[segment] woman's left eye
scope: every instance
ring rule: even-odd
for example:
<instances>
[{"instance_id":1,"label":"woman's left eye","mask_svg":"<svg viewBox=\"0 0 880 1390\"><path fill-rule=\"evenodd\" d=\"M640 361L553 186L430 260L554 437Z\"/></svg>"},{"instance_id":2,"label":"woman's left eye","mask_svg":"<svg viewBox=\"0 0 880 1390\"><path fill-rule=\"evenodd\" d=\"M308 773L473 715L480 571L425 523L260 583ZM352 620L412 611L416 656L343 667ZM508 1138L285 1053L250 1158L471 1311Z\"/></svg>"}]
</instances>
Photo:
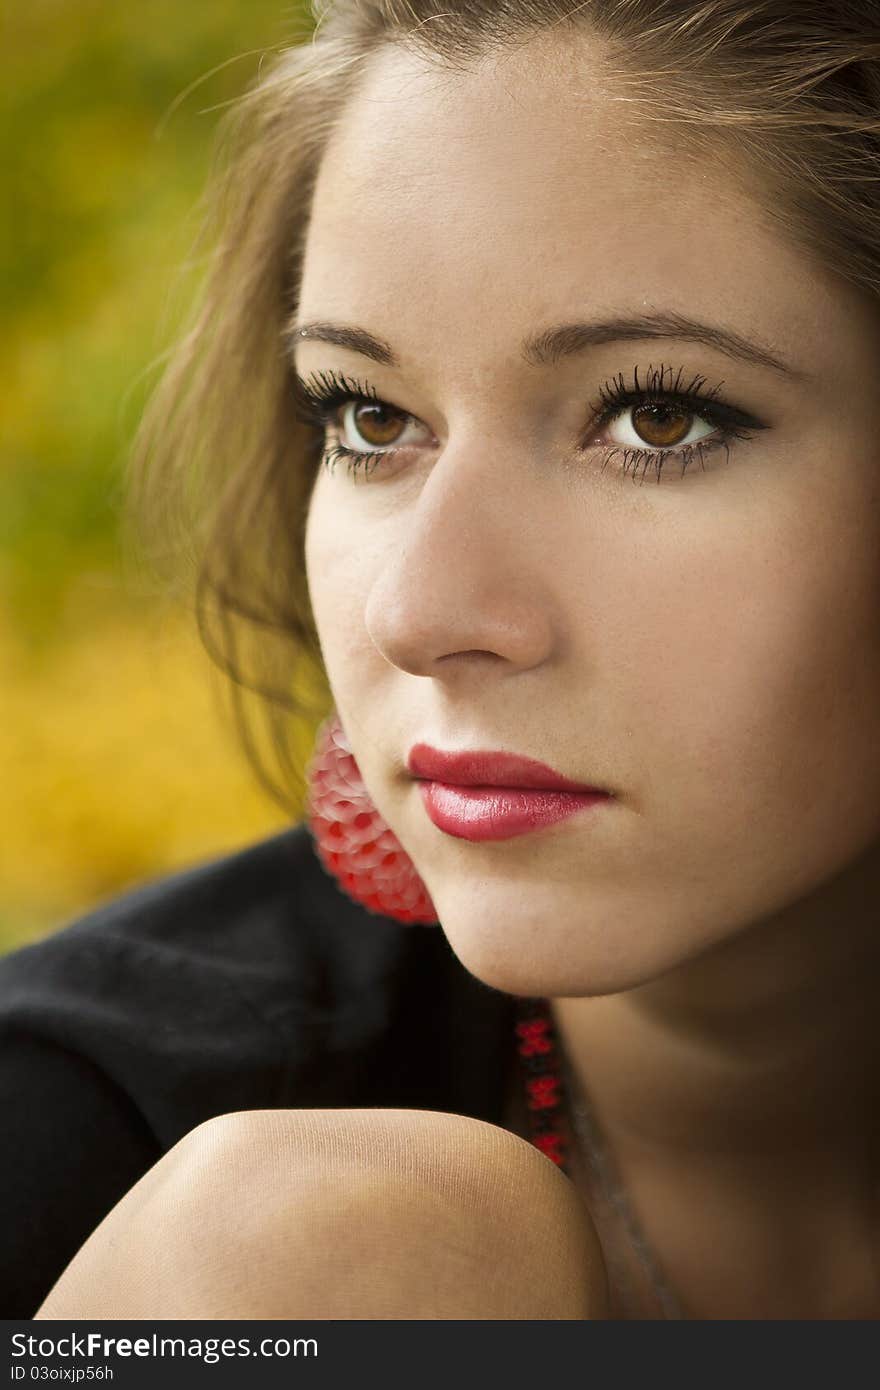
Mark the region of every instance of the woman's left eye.
<instances>
[{"instance_id":1,"label":"woman's left eye","mask_svg":"<svg viewBox=\"0 0 880 1390\"><path fill-rule=\"evenodd\" d=\"M715 432L716 426L695 411L672 399L627 406L605 426L609 442L619 447L630 449L648 448L661 450L685 447L699 442Z\"/></svg>"}]
</instances>

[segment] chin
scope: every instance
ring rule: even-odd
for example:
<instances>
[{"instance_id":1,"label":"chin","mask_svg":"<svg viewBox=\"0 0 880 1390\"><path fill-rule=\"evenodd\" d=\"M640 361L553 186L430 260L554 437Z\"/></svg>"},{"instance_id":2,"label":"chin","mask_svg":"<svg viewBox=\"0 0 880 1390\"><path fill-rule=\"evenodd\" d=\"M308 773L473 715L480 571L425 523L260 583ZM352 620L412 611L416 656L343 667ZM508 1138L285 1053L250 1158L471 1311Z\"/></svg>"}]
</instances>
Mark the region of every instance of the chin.
<instances>
[{"instance_id":1,"label":"chin","mask_svg":"<svg viewBox=\"0 0 880 1390\"><path fill-rule=\"evenodd\" d=\"M681 939L685 921L649 911L630 895L584 891L512 886L505 892L492 885L470 883L457 889L445 884L431 892L442 928L456 957L469 972L485 984L512 995L551 997L608 995L624 992L650 983L702 953L711 943Z\"/></svg>"}]
</instances>

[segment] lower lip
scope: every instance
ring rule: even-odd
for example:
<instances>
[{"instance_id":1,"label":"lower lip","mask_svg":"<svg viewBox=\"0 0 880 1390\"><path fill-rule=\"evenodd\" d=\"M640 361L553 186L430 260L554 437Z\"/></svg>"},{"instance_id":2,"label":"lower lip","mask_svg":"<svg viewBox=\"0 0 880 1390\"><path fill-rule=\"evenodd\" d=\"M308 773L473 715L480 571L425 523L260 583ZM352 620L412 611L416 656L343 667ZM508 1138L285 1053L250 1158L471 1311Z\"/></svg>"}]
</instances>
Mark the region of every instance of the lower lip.
<instances>
[{"instance_id":1,"label":"lower lip","mask_svg":"<svg viewBox=\"0 0 880 1390\"><path fill-rule=\"evenodd\" d=\"M517 836L557 823L582 810L612 800L608 794L559 791L549 789L533 790L519 788L463 786L424 780L419 782L423 803L432 822L441 830L455 837L473 841L501 840Z\"/></svg>"}]
</instances>

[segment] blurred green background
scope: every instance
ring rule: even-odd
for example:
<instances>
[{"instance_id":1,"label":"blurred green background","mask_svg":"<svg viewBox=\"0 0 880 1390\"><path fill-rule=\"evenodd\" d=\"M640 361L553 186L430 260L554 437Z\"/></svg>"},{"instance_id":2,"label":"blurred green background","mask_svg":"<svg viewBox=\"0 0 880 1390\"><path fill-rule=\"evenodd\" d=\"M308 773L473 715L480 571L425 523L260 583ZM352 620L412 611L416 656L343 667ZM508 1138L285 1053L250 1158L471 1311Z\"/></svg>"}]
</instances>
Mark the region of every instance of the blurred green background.
<instances>
[{"instance_id":1,"label":"blurred green background","mask_svg":"<svg viewBox=\"0 0 880 1390\"><path fill-rule=\"evenodd\" d=\"M0 59L7 109L1 137L6 210L0 255L5 327L0 343L0 664L0 952L62 926L81 911L145 878L233 849L282 827L289 819L260 787L247 765L222 710L222 679L203 653L190 614L130 575L118 534L121 481L127 446L161 353L168 346L198 279L198 267L187 266L214 135L222 111L258 71L260 58L308 32L308 8L265 0L157 0L148 5L116 5L107 0L30 0L7 8Z\"/></svg>"}]
</instances>

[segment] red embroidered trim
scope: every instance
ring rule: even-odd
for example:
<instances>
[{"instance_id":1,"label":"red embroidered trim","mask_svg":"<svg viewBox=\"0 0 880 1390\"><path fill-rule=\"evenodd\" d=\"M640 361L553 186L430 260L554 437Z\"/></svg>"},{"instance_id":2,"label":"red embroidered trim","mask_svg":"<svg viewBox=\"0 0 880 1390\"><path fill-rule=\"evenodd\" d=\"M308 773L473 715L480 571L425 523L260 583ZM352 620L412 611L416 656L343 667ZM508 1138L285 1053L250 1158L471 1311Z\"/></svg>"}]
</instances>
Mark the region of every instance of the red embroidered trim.
<instances>
[{"instance_id":1,"label":"red embroidered trim","mask_svg":"<svg viewBox=\"0 0 880 1390\"><path fill-rule=\"evenodd\" d=\"M531 1142L567 1174L567 1137L563 1127L564 1093L557 1037L547 999L535 997L517 997L516 1002L517 1021L515 1028L517 1050L523 1079Z\"/></svg>"}]
</instances>

